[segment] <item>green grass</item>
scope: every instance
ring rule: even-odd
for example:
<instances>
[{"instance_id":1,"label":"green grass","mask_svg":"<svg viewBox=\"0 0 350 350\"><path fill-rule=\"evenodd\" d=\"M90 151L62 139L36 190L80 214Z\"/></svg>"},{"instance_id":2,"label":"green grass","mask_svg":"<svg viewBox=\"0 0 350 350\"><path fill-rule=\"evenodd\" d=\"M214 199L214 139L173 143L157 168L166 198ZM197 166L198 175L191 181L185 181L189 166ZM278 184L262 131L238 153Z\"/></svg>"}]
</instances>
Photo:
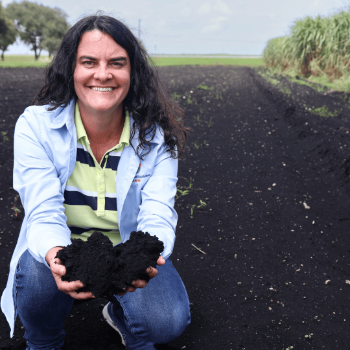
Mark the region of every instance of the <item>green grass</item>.
<instances>
[{"instance_id":1,"label":"green grass","mask_svg":"<svg viewBox=\"0 0 350 350\"><path fill-rule=\"evenodd\" d=\"M168 66L191 65L229 65L248 66L257 67L262 65L262 58L221 58L181 57L154 57L153 60L156 66ZM49 58L46 56L41 56L38 61L35 62L34 55L5 55L5 60L0 62L0 67L45 67L49 62Z\"/></svg>"},{"instance_id":2,"label":"green grass","mask_svg":"<svg viewBox=\"0 0 350 350\"><path fill-rule=\"evenodd\" d=\"M282 72L279 68L271 68L264 71L258 72L261 75L268 81L274 85L276 85L279 83L278 76L279 75L286 77L290 82L299 84L300 85L306 85L310 87L319 92L326 92L327 90L331 90L344 91L350 93L350 75L348 74L343 76L338 79L331 79L325 75L319 76L311 76L307 78L300 78L297 73L293 68L287 69ZM277 78L273 76L277 73Z\"/></svg>"},{"instance_id":3,"label":"green grass","mask_svg":"<svg viewBox=\"0 0 350 350\"><path fill-rule=\"evenodd\" d=\"M258 73L259 74L267 81L273 85L274 85L284 94L290 97L291 91L288 86L284 86L280 79L276 78L274 75L274 70L272 69L266 69L265 71L259 70Z\"/></svg>"},{"instance_id":4,"label":"green grass","mask_svg":"<svg viewBox=\"0 0 350 350\"><path fill-rule=\"evenodd\" d=\"M203 90L212 90L213 88L214 87L210 87L203 84L199 84L201 85L198 85L198 89Z\"/></svg>"},{"instance_id":5,"label":"green grass","mask_svg":"<svg viewBox=\"0 0 350 350\"><path fill-rule=\"evenodd\" d=\"M38 60L39 61L35 61L34 55L6 55L6 52L4 58L6 59L3 61L0 60L0 67L46 67L46 66L50 61L50 59L46 56L40 56Z\"/></svg>"},{"instance_id":6,"label":"green grass","mask_svg":"<svg viewBox=\"0 0 350 350\"><path fill-rule=\"evenodd\" d=\"M337 110L333 112L330 111L327 106L323 106L318 108L313 109L309 109L309 112L313 114L317 115L321 117L335 117L342 111L338 112Z\"/></svg>"},{"instance_id":7,"label":"green grass","mask_svg":"<svg viewBox=\"0 0 350 350\"><path fill-rule=\"evenodd\" d=\"M229 65L248 66L257 67L262 65L262 58L205 58L197 57L199 58L187 57L154 57L153 60L156 66L169 66L192 65Z\"/></svg>"},{"instance_id":8,"label":"green grass","mask_svg":"<svg viewBox=\"0 0 350 350\"><path fill-rule=\"evenodd\" d=\"M267 81L273 85L277 86L280 82L280 80L279 80L274 77L273 76L274 73L272 69L266 69L266 71L259 71L258 73Z\"/></svg>"}]
</instances>

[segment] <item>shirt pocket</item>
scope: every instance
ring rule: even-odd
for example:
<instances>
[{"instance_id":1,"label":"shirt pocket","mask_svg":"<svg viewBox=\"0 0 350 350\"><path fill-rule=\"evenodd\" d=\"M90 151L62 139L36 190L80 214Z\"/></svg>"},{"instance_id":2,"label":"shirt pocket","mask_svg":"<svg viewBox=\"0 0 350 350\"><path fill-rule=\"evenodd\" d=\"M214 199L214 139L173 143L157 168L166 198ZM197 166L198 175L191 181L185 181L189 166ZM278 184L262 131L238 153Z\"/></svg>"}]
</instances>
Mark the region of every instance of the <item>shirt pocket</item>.
<instances>
[{"instance_id":1,"label":"shirt pocket","mask_svg":"<svg viewBox=\"0 0 350 350\"><path fill-rule=\"evenodd\" d=\"M140 187L142 187L146 184L149 179L151 175L149 174L141 174L139 175L135 175L134 179L133 180L133 184L137 184L142 186Z\"/></svg>"}]
</instances>

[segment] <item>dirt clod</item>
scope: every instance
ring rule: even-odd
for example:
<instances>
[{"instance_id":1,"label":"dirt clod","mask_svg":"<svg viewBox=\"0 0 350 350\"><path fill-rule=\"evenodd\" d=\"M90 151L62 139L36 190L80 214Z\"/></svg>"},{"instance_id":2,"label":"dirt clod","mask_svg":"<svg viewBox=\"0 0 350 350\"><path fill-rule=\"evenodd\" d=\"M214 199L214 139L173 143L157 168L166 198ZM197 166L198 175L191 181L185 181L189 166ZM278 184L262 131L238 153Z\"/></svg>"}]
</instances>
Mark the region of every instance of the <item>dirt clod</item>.
<instances>
[{"instance_id":1,"label":"dirt clod","mask_svg":"<svg viewBox=\"0 0 350 350\"><path fill-rule=\"evenodd\" d=\"M72 244L64 248L57 253L56 257L60 259L66 268L66 274L61 280L69 282L79 280L85 285L76 291L80 292L91 292L97 297L110 297L114 294L121 293L137 279L149 281L149 277L146 271L149 266L156 267L156 262L164 248L163 243L156 237L142 231L134 232L131 233L129 240L114 247L108 237L99 232L95 232L85 241L78 239L73 239Z\"/></svg>"}]
</instances>

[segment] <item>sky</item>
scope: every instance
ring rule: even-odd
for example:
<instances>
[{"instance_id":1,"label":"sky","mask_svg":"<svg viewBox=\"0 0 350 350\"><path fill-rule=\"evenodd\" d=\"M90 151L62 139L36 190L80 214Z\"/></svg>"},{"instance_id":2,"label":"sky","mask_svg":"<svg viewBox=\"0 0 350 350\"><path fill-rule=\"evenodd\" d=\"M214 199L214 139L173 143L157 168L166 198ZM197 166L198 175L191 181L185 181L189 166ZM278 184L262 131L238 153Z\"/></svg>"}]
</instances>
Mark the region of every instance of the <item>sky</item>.
<instances>
[{"instance_id":1,"label":"sky","mask_svg":"<svg viewBox=\"0 0 350 350\"><path fill-rule=\"evenodd\" d=\"M44 0L35 2L54 8L59 2L59 7L67 13L69 24L74 25L80 18L101 11L105 14L113 16L127 24L138 37L140 28L140 36L149 53L154 54L223 54L246 55L261 55L268 40L275 37L288 34L289 29L295 20L306 16L329 15L350 5L350 1L344 0L212 0L112 0L101 0L97 1L89 0ZM30 47L18 42L10 46L7 54L31 54ZM12 2L11 0L2 0L3 7Z\"/></svg>"}]
</instances>

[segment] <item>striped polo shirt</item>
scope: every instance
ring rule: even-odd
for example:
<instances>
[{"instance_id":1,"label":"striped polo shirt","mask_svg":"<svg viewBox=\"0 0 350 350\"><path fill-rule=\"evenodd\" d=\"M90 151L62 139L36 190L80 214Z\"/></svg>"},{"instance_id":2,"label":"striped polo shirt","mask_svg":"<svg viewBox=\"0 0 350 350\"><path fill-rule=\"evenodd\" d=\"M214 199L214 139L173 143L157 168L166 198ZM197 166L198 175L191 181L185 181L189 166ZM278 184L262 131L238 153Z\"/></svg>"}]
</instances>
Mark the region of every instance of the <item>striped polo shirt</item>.
<instances>
[{"instance_id":1,"label":"striped polo shirt","mask_svg":"<svg viewBox=\"0 0 350 350\"><path fill-rule=\"evenodd\" d=\"M121 242L118 222L116 185L115 181L119 160L124 147L129 147L130 131L129 116L127 112L126 115L123 130L118 144L106 152L99 163L96 160L91 149L89 140L82 122L79 110L78 103L76 103L74 118L77 132L77 156L75 166L73 172L67 182L64 194L64 201L65 213L67 217L67 224L71 232L71 238L78 238L85 240L95 231L99 231L108 236L114 245Z\"/></svg>"}]
</instances>

